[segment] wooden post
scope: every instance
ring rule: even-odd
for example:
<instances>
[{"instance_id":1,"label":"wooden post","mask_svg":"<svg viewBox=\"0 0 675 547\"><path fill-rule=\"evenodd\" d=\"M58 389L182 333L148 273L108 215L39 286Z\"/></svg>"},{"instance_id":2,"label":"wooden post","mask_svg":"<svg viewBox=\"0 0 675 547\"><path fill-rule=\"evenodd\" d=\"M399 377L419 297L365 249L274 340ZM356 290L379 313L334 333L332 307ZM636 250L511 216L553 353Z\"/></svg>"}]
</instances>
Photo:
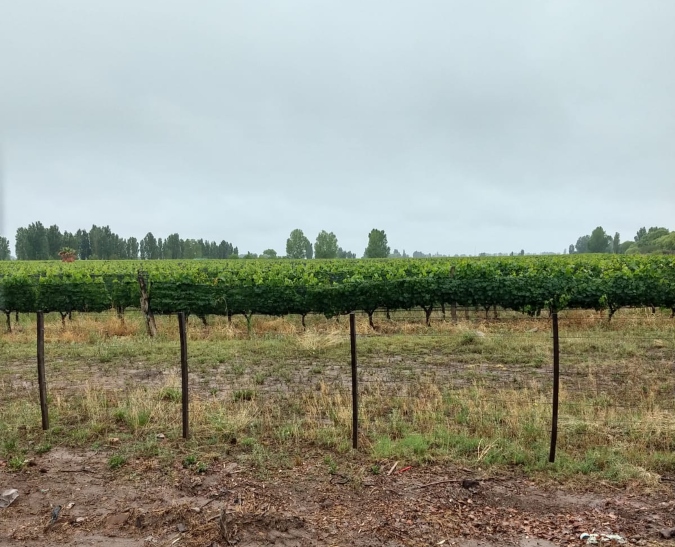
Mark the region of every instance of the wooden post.
<instances>
[{"instance_id":1,"label":"wooden post","mask_svg":"<svg viewBox=\"0 0 675 547\"><path fill-rule=\"evenodd\" d=\"M549 460L550 464L555 462L558 426L559 390L559 378L560 372L559 353L559 335L558 316L557 312L552 312L552 319L553 345L553 390L552 413L552 424L550 450Z\"/></svg>"},{"instance_id":2,"label":"wooden post","mask_svg":"<svg viewBox=\"0 0 675 547\"><path fill-rule=\"evenodd\" d=\"M183 438L186 439L189 437L189 395L188 376L187 341L187 333L186 314L182 312L178 314L179 331L180 333L181 359L181 370L182 392L182 424Z\"/></svg>"},{"instance_id":3,"label":"wooden post","mask_svg":"<svg viewBox=\"0 0 675 547\"><path fill-rule=\"evenodd\" d=\"M140 308L144 315L146 323L147 334L152 337L156 336L157 332L156 321L155 323L154 315L149 304L149 296L146 278L143 272L139 271L137 277L141 294L140 299Z\"/></svg>"},{"instance_id":4,"label":"wooden post","mask_svg":"<svg viewBox=\"0 0 675 547\"><path fill-rule=\"evenodd\" d=\"M357 365L356 340L356 333L355 314L350 312L350 334L351 356L352 395L352 431L353 429L352 441L353 449L358 449L358 388Z\"/></svg>"},{"instance_id":5,"label":"wooden post","mask_svg":"<svg viewBox=\"0 0 675 547\"><path fill-rule=\"evenodd\" d=\"M42 425L43 430L49 430L49 424L45 370L44 334L44 313L40 310L37 314L37 366L38 374L39 394L41 411Z\"/></svg>"}]
</instances>

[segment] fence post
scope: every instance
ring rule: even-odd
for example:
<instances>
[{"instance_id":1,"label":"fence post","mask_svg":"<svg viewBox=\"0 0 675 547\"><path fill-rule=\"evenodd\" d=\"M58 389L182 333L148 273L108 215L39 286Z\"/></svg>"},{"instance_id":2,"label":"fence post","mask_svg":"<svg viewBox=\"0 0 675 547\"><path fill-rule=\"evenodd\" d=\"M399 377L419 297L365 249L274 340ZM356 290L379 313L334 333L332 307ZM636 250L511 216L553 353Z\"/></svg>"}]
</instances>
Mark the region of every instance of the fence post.
<instances>
[{"instance_id":1,"label":"fence post","mask_svg":"<svg viewBox=\"0 0 675 547\"><path fill-rule=\"evenodd\" d=\"M559 360L559 335L558 316L557 312L552 312L552 319L553 347L553 390L552 413L552 422L551 439L549 460L550 464L555 462L558 427L559 388L560 363Z\"/></svg>"},{"instance_id":2,"label":"fence post","mask_svg":"<svg viewBox=\"0 0 675 547\"><path fill-rule=\"evenodd\" d=\"M182 405L182 428L183 438L186 439L189 437L189 397L188 374L187 343L187 335L186 314L181 311L178 315L181 351L180 354L181 361Z\"/></svg>"},{"instance_id":3,"label":"fence post","mask_svg":"<svg viewBox=\"0 0 675 547\"><path fill-rule=\"evenodd\" d=\"M157 328L153 312L149 303L149 294L148 283L146 279L147 273L143 272L139 270L137 278L139 284L140 294L140 307L145 319L147 334L151 337L155 337L157 333Z\"/></svg>"},{"instance_id":4,"label":"fence post","mask_svg":"<svg viewBox=\"0 0 675 547\"><path fill-rule=\"evenodd\" d=\"M355 314L350 312L350 334L351 356L352 397L352 443L353 449L358 449L358 388L357 365L356 340L356 333Z\"/></svg>"},{"instance_id":5,"label":"fence post","mask_svg":"<svg viewBox=\"0 0 675 547\"><path fill-rule=\"evenodd\" d=\"M44 313L38 310L37 315L37 361L38 381L42 423L42 430L49 430L49 422L47 400L47 394L45 372L44 332Z\"/></svg>"}]
</instances>

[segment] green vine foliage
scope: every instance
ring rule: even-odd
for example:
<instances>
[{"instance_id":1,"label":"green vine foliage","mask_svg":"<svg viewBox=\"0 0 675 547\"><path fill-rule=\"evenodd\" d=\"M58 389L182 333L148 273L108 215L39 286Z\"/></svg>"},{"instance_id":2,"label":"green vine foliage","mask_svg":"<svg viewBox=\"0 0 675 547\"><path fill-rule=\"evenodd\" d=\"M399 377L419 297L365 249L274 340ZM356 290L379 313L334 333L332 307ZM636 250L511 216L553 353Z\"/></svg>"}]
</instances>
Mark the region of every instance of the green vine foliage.
<instances>
[{"instance_id":1,"label":"green vine foliage","mask_svg":"<svg viewBox=\"0 0 675 547\"><path fill-rule=\"evenodd\" d=\"M328 317L355 311L371 312L379 308L398 309L428 308L452 303L462 306L497 306L534 314L544 309L559 310L566 308L609 309L612 313L622 307L647 306L675 308L675 257L669 256L616 255L577 255L569 256L431 259L195 261L152 261L8 262L0 264L0 309L19 312L50 311L98 311L139 307L140 293L136 275L142 270L148 282L151 309L157 313L169 314L183 311L198 315L252 314L275 315L321 313Z\"/></svg>"}]
</instances>

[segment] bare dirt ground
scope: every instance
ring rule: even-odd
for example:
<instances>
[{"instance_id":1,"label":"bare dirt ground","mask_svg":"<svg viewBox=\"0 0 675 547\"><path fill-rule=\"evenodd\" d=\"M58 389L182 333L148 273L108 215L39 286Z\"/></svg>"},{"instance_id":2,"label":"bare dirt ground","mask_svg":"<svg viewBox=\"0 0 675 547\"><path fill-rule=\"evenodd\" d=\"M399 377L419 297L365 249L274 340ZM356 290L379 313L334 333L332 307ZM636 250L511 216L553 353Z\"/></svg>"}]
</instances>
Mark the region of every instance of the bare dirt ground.
<instances>
[{"instance_id":1,"label":"bare dirt ground","mask_svg":"<svg viewBox=\"0 0 675 547\"><path fill-rule=\"evenodd\" d=\"M271 470L263 478L232 462L220 461L202 475L178 465L164 472L150 461L136 462L119 471L109 471L105 454L58 448L33 460L22 472L11 473L0 466L0 488L18 488L20 497L6 509L0 509L0 545L29 547L49 545L130 547L155 545L196 547L272 545L285 546L340 545L397 547L419 545L517 546L585 545L581 533L619 533L628 544L657 545L670 543L659 538L659 531L673 526L675 502L667 489L649 493L602 484L588 485L594 494L572 493L553 484L539 485L523 477L478 477L467 469L444 467L398 467L390 474L394 462L382 462L380 474L374 475L365 469L331 475L323 462L297 459L295 469ZM54 506L62 507L57 520L49 525Z\"/></svg>"}]
</instances>

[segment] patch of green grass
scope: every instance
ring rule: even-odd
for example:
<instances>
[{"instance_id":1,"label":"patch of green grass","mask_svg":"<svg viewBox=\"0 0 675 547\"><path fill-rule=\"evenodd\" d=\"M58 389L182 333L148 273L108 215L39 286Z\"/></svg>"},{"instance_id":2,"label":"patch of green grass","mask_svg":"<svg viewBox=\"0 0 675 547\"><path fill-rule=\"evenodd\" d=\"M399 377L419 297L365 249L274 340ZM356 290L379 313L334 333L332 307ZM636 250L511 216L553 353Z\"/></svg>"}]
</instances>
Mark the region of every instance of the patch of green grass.
<instances>
[{"instance_id":1,"label":"patch of green grass","mask_svg":"<svg viewBox=\"0 0 675 547\"><path fill-rule=\"evenodd\" d=\"M333 457L327 454L324 458L324 463L328 466L328 470L329 474L334 475L337 473L337 469L338 469L337 463Z\"/></svg>"},{"instance_id":2,"label":"patch of green grass","mask_svg":"<svg viewBox=\"0 0 675 547\"><path fill-rule=\"evenodd\" d=\"M233 397L235 401L250 401L254 399L255 394L253 390L247 389L242 390L238 390L234 392Z\"/></svg>"},{"instance_id":3,"label":"patch of green grass","mask_svg":"<svg viewBox=\"0 0 675 547\"><path fill-rule=\"evenodd\" d=\"M189 455L183 460L182 464L184 468L192 467L193 466L197 463L198 459L196 455L192 454L190 455Z\"/></svg>"},{"instance_id":4,"label":"patch of green grass","mask_svg":"<svg viewBox=\"0 0 675 547\"><path fill-rule=\"evenodd\" d=\"M413 433L399 439L391 439L390 437L382 436L377 439L373 448L373 456L378 459L399 458L405 458L420 461L431 455L429 454L430 445L428 440L424 435Z\"/></svg>"},{"instance_id":5,"label":"patch of green grass","mask_svg":"<svg viewBox=\"0 0 675 547\"><path fill-rule=\"evenodd\" d=\"M476 344L479 340L478 335L473 331L467 331L462 334L458 343L463 346L471 346Z\"/></svg>"},{"instance_id":6,"label":"patch of green grass","mask_svg":"<svg viewBox=\"0 0 675 547\"><path fill-rule=\"evenodd\" d=\"M160 400L167 401L176 403L182 401L182 395L181 390L173 387L166 387L161 390L159 396Z\"/></svg>"},{"instance_id":7,"label":"patch of green grass","mask_svg":"<svg viewBox=\"0 0 675 547\"><path fill-rule=\"evenodd\" d=\"M18 442L16 438L12 437L3 441L2 446L3 451L5 455L10 455L17 451L18 447Z\"/></svg>"},{"instance_id":8,"label":"patch of green grass","mask_svg":"<svg viewBox=\"0 0 675 547\"><path fill-rule=\"evenodd\" d=\"M13 456L8 460L7 465L10 470L14 471L18 471L24 468L26 464L26 459L22 456Z\"/></svg>"},{"instance_id":9,"label":"patch of green grass","mask_svg":"<svg viewBox=\"0 0 675 547\"><path fill-rule=\"evenodd\" d=\"M127 464L127 459L123 456L119 454L114 454L116 455L111 456L108 461L108 465L109 469L114 470L118 469Z\"/></svg>"},{"instance_id":10,"label":"patch of green grass","mask_svg":"<svg viewBox=\"0 0 675 547\"><path fill-rule=\"evenodd\" d=\"M208 464L204 463L206 462L199 462L197 463L196 468L196 472L200 474L203 474L207 472L208 468Z\"/></svg>"},{"instance_id":11,"label":"patch of green grass","mask_svg":"<svg viewBox=\"0 0 675 547\"><path fill-rule=\"evenodd\" d=\"M52 444L48 442L44 442L46 443L39 444L35 449L35 453L38 454L43 454L47 453L52 450Z\"/></svg>"}]
</instances>

